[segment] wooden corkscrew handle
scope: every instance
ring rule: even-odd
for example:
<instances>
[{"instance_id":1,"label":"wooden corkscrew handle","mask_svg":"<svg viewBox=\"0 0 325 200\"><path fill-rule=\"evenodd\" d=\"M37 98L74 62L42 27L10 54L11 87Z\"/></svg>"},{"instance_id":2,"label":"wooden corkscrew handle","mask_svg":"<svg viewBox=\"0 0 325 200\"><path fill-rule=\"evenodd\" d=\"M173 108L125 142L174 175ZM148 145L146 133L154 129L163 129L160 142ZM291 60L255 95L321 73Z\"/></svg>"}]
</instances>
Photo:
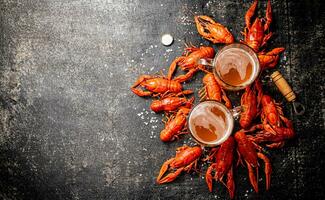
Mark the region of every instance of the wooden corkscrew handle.
<instances>
[{"instance_id":1,"label":"wooden corkscrew handle","mask_svg":"<svg viewBox=\"0 0 325 200\"><path fill-rule=\"evenodd\" d=\"M275 72L271 74L271 77L273 81L279 90L287 100L287 101L291 102L295 100L296 98L296 96L291 87L279 71L275 71Z\"/></svg>"},{"instance_id":2,"label":"wooden corkscrew handle","mask_svg":"<svg viewBox=\"0 0 325 200\"><path fill-rule=\"evenodd\" d=\"M279 90L287 100L288 102L292 102L293 104L294 111L297 115L301 115L303 114L305 110L304 106L300 103L295 101L296 100L296 96L294 92L291 87L279 71L276 71L270 75L273 81Z\"/></svg>"}]
</instances>

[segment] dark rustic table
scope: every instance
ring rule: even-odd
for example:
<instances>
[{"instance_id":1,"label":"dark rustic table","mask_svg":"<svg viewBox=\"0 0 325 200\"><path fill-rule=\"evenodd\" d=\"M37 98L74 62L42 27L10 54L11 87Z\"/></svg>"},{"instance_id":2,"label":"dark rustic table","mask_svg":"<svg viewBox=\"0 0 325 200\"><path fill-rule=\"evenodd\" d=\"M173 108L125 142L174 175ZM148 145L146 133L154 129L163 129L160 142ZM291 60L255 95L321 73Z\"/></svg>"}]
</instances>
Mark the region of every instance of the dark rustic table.
<instances>
[{"instance_id":1,"label":"dark rustic table","mask_svg":"<svg viewBox=\"0 0 325 200\"><path fill-rule=\"evenodd\" d=\"M238 41L244 26L244 15L252 2L239 0L209 1L94 0L43 0L39 1L23 0L0 0L0 7L0 123L0 199L186 199L227 199L228 195L224 186L217 184L213 193L209 193L203 175L183 175L171 184L157 185L155 179L162 163L175 154L175 147L192 143L188 136L169 144L162 143L159 139L159 133L163 126L162 116L149 111L151 99L141 98L130 92L130 87L139 75L166 72L167 67L175 57L181 54L185 43L212 45L199 37L193 22L193 14L207 14L228 27ZM258 195L253 192L248 180L246 168L240 167L235 170L236 188L236 199L325 199L324 181L321 177L325 151L324 118L325 114L324 79L324 43L325 13L320 1L287 1L272 1L274 20L271 27L275 35L269 43L269 48L281 46L286 48L278 68L292 85L300 100L306 107L306 113L300 117L293 115L292 108L276 90L271 82L264 78L264 90L275 97L278 102L282 102L287 116L293 120L297 136L281 149L269 151L268 155L272 161L273 170L271 188L267 193L264 189L264 177L260 171L260 191ZM171 47L162 46L160 39L163 33L171 33L176 40ZM199 91L203 74L199 73L186 87ZM233 103L238 106L239 93L230 93ZM259 14L264 15L266 2L261 0ZM214 45L216 50L223 45ZM268 76L272 70L263 74Z\"/></svg>"}]
</instances>

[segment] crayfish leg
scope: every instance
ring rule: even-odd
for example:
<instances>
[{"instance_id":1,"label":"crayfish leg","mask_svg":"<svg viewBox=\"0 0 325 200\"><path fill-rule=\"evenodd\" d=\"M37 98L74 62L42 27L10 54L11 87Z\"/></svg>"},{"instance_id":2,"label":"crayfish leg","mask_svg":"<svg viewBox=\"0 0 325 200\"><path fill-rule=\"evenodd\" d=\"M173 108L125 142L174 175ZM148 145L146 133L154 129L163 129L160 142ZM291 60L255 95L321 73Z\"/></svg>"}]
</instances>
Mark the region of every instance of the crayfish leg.
<instances>
[{"instance_id":1,"label":"crayfish leg","mask_svg":"<svg viewBox=\"0 0 325 200\"><path fill-rule=\"evenodd\" d=\"M200 50L199 49L201 48L195 47L192 43L191 45L186 47L185 50L185 52L184 52L187 57L190 53Z\"/></svg>"},{"instance_id":2,"label":"crayfish leg","mask_svg":"<svg viewBox=\"0 0 325 200\"><path fill-rule=\"evenodd\" d=\"M273 149L278 148L282 148L284 145L285 144L284 141L279 142L265 145L268 146L266 147Z\"/></svg>"},{"instance_id":3,"label":"crayfish leg","mask_svg":"<svg viewBox=\"0 0 325 200\"><path fill-rule=\"evenodd\" d=\"M176 150L176 155L181 151L185 150L191 147L185 145L185 146L178 147Z\"/></svg>"},{"instance_id":4,"label":"crayfish leg","mask_svg":"<svg viewBox=\"0 0 325 200\"><path fill-rule=\"evenodd\" d=\"M185 90L181 92L183 95L187 95L195 93L192 91L194 90Z\"/></svg>"},{"instance_id":5,"label":"crayfish leg","mask_svg":"<svg viewBox=\"0 0 325 200\"><path fill-rule=\"evenodd\" d=\"M200 102L205 101L203 100L207 99L207 93L205 85L199 92Z\"/></svg>"},{"instance_id":6,"label":"crayfish leg","mask_svg":"<svg viewBox=\"0 0 325 200\"><path fill-rule=\"evenodd\" d=\"M266 53L266 55L275 56L281 53L286 49L282 47L277 47L279 48L275 48L269 52Z\"/></svg>"},{"instance_id":7,"label":"crayfish leg","mask_svg":"<svg viewBox=\"0 0 325 200\"><path fill-rule=\"evenodd\" d=\"M195 161L186 166L183 170L188 173L192 170L193 166L195 167L193 168L196 168L197 162Z\"/></svg>"},{"instance_id":8,"label":"crayfish leg","mask_svg":"<svg viewBox=\"0 0 325 200\"><path fill-rule=\"evenodd\" d=\"M266 182L266 189L267 191L270 187L270 185L271 177L272 169L270 161L268 157L261 153L257 153L258 157L264 161L265 165L265 169L264 172L265 170Z\"/></svg>"},{"instance_id":9,"label":"crayfish leg","mask_svg":"<svg viewBox=\"0 0 325 200\"><path fill-rule=\"evenodd\" d=\"M273 33L271 32L266 35L265 36L263 39L263 41L261 45L261 47L265 46L268 40L272 37Z\"/></svg>"},{"instance_id":10,"label":"crayfish leg","mask_svg":"<svg viewBox=\"0 0 325 200\"><path fill-rule=\"evenodd\" d=\"M231 102L227 96L226 95L225 91L222 89L221 88L222 94L222 98L224 101L227 108L232 108L232 106Z\"/></svg>"}]
</instances>

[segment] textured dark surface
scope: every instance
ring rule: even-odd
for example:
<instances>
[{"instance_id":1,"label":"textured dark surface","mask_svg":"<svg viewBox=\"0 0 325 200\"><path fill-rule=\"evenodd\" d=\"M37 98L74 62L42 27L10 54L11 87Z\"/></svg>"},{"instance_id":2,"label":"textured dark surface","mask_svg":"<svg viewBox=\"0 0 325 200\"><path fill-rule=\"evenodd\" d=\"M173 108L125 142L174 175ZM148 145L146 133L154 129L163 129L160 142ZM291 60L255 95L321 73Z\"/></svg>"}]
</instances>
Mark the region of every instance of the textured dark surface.
<instances>
[{"instance_id":1,"label":"textured dark surface","mask_svg":"<svg viewBox=\"0 0 325 200\"><path fill-rule=\"evenodd\" d=\"M163 161L174 155L176 146L192 143L187 137L170 144L162 144L158 135L163 126L160 115L156 115L149 110L151 100L137 97L128 89L140 74L152 74L165 69L175 57L181 54L185 42L196 44L210 44L198 36L193 21L193 14L207 14L228 27L238 40L242 38L240 32L244 26L244 15L252 1L184 1L96 0L92 1L82 0L0 0L0 7L0 139L0 199L164 199L168 198L185 199L228 199L226 188L218 184L217 192L209 193L202 177L195 175L183 175L169 185L155 185L155 178ZM286 144L283 149L269 151L274 169L270 191L264 192L264 175L260 182L261 193L257 196L252 190L247 178L246 168L239 167L236 171L236 199L324 199L324 181L320 178L324 164L325 145L324 124L325 109L324 84L324 47L325 13L320 1L272 1L274 20L272 28L276 33L268 47L284 46L286 50L278 67L297 92L300 100L307 108L305 115L299 117L292 114L292 109L276 91L271 82L264 82L264 89L269 91L277 100L284 103L286 115L293 120L298 136ZM171 33L176 40L170 48L161 45L160 38L163 33ZM197 90L201 87L202 74L197 74L194 81L185 86ZM265 1L260 2L260 13L264 15ZM229 94L234 99L239 99L239 94Z\"/></svg>"}]
</instances>

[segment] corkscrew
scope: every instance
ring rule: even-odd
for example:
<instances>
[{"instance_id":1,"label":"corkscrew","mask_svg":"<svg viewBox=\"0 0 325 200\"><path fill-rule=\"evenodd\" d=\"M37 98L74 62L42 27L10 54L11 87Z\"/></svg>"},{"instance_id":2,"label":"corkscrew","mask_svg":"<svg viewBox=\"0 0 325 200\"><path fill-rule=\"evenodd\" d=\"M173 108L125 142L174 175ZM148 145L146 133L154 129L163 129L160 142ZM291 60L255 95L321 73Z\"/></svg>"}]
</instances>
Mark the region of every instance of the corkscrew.
<instances>
[{"instance_id":1,"label":"corkscrew","mask_svg":"<svg viewBox=\"0 0 325 200\"><path fill-rule=\"evenodd\" d=\"M275 72L271 74L271 78L274 83L279 90L281 92L288 102L292 102L294 111L296 115L300 115L304 114L305 110L305 108L300 102L296 101L296 96L294 92L291 87L279 71L275 71Z\"/></svg>"}]
</instances>

